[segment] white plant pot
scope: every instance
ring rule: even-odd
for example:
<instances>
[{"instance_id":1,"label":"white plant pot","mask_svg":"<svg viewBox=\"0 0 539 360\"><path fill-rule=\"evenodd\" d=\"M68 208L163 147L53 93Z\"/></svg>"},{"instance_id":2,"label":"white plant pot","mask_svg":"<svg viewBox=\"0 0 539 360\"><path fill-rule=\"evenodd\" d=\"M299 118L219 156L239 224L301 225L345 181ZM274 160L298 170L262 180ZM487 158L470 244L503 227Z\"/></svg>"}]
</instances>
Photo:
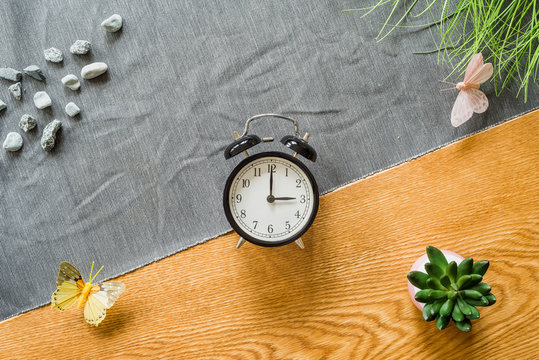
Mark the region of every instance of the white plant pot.
<instances>
[{"instance_id":1,"label":"white plant pot","mask_svg":"<svg viewBox=\"0 0 539 360\"><path fill-rule=\"evenodd\" d=\"M420 257L417 260L411 267L410 271L420 271L426 273L425 266L424 266L429 260L427 254L425 254ZM415 294L422 289L420 289L414 286L408 281L408 287L409 295L412 301L416 306L420 310L422 310L425 304L415 301ZM446 258L448 262L455 261L457 265L465 258L451 251L445 250L440 250Z\"/></svg>"}]
</instances>

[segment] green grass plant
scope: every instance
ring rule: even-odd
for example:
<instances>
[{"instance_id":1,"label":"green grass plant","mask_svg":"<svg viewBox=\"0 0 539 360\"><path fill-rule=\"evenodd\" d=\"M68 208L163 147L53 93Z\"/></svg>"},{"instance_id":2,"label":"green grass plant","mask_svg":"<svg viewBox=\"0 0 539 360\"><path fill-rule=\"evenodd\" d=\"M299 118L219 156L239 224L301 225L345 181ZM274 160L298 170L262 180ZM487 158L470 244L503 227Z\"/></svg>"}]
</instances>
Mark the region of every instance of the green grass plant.
<instances>
[{"instance_id":1,"label":"green grass plant","mask_svg":"<svg viewBox=\"0 0 539 360\"><path fill-rule=\"evenodd\" d=\"M516 96L523 94L525 103L528 98L528 90L530 86L538 86L537 79L539 64L539 17L538 0L388 0L379 0L374 4L363 8L343 10L365 12L362 16L366 16L377 10L390 11L378 34L377 40L381 41L398 28L407 27L422 27L426 30L436 27L438 35L435 40L435 50L415 51L415 55L437 52L441 61L449 63L453 69L446 78L459 77L463 74L471 57L478 52L483 53L485 62L493 63L494 73L492 78L497 96L509 87L514 88L511 83L517 84ZM407 21L416 18L428 18L428 22L417 25L406 25Z\"/></svg>"}]
</instances>

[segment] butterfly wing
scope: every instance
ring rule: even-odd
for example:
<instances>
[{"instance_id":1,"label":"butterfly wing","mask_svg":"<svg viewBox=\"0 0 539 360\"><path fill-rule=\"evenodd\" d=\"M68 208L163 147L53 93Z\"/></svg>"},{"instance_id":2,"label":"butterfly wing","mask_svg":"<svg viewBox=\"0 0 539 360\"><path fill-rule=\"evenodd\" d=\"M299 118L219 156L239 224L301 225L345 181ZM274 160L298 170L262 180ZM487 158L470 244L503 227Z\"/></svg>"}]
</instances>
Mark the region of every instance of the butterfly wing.
<instances>
[{"instance_id":1,"label":"butterfly wing","mask_svg":"<svg viewBox=\"0 0 539 360\"><path fill-rule=\"evenodd\" d=\"M477 71L481 66L483 61L483 57L481 53L478 53L473 56L468 65L465 74L464 78L464 82L469 83L471 78Z\"/></svg>"},{"instance_id":2,"label":"butterfly wing","mask_svg":"<svg viewBox=\"0 0 539 360\"><path fill-rule=\"evenodd\" d=\"M79 271L71 264L67 262L62 262L59 268L59 272L56 283L57 285L57 290L51 295L51 306L59 310L63 311L71 307L76 301L84 286L84 281Z\"/></svg>"},{"instance_id":3,"label":"butterfly wing","mask_svg":"<svg viewBox=\"0 0 539 360\"><path fill-rule=\"evenodd\" d=\"M96 286L96 292L91 292L86 303L84 311L85 320L90 324L97 326L102 322L106 315L106 310L112 306L125 289L125 285L123 283L114 281L109 281Z\"/></svg>"},{"instance_id":4,"label":"butterfly wing","mask_svg":"<svg viewBox=\"0 0 539 360\"><path fill-rule=\"evenodd\" d=\"M488 63L483 65L474 73L471 76L468 80L465 80L466 83L477 84L481 84L488 80L492 75L493 73L493 67L491 63Z\"/></svg>"},{"instance_id":5,"label":"butterfly wing","mask_svg":"<svg viewBox=\"0 0 539 360\"><path fill-rule=\"evenodd\" d=\"M470 95L471 97L469 90L461 90L457 97L452 110L451 117L451 123L455 128L461 125L465 122L470 119L473 114L473 106L471 102Z\"/></svg>"},{"instance_id":6,"label":"butterfly wing","mask_svg":"<svg viewBox=\"0 0 539 360\"><path fill-rule=\"evenodd\" d=\"M470 89L468 90L469 94L469 100L472 106L473 111L476 113L482 113L486 111L489 105L488 100L485 94L481 91L477 89Z\"/></svg>"}]
</instances>

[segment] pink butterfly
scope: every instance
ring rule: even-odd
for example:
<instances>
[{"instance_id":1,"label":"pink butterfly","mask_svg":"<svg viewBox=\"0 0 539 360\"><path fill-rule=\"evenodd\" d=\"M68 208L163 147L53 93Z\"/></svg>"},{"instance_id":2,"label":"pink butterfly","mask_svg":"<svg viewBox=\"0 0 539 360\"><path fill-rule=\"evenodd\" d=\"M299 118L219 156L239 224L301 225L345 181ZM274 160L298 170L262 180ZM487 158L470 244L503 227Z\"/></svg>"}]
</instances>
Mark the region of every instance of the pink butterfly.
<instances>
[{"instance_id":1,"label":"pink butterfly","mask_svg":"<svg viewBox=\"0 0 539 360\"><path fill-rule=\"evenodd\" d=\"M493 67L491 63L483 64L483 55L479 53L473 56L469 63L464 77L464 81L456 84L456 88L460 90L453 107L451 115L451 123L454 127L458 127L470 119L474 112L479 113L485 112L488 107L488 100L485 94L479 90L480 85L489 79L493 73Z\"/></svg>"}]
</instances>

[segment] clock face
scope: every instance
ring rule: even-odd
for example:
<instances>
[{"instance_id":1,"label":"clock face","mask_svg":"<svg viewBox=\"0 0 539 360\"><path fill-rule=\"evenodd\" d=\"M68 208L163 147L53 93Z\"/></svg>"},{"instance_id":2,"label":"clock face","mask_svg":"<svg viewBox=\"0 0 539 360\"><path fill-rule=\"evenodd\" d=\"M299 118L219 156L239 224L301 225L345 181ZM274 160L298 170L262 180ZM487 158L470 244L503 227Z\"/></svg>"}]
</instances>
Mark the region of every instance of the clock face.
<instances>
[{"instance_id":1,"label":"clock face","mask_svg":"<svg viewBox=\"0 0 539 360\"><path fill-rule=\"evenodd\" d=\"M299 238L310 226L314 220L318 207L318 188L312 175L305 165L295 158L286 154L278 152L267 152L251 156L242 161L231 174L225 187L224 196L224 207L227 218L234 229L245 239L258 245L269 246L283 245Z\"/></svg>"}]
</instances>

